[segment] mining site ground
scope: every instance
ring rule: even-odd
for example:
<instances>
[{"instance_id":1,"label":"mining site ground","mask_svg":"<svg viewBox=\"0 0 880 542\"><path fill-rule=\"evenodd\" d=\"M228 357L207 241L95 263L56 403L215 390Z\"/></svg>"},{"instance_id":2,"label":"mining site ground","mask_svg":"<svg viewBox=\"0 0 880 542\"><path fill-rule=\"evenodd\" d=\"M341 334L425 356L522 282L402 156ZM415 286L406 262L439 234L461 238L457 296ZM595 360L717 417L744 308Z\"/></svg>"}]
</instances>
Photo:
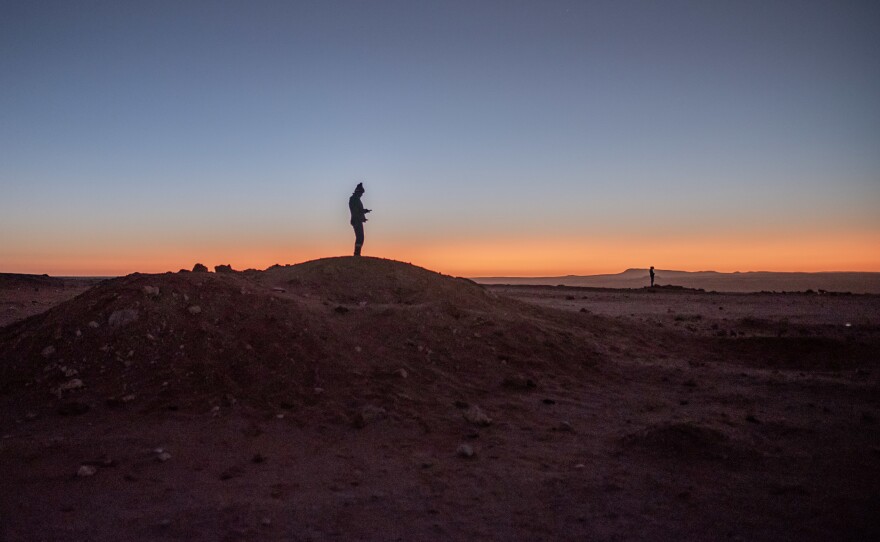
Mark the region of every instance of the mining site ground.
<instances>
[{"instance_id":1,"label":"mining site ground","mask_svg":"<svg viewBox=\"0 0 880 542\"><path fill-rule=\"evenodd\" d=\"M72 289L55 282L52 289L0 280L0 303L23 308L0 331L0 540L867 540L880 538L880 296L800 293L724 294L672 288L627 290L479 285L390 260L333 258L261 271L133 275Z\"/></svg>"}]
</instances>

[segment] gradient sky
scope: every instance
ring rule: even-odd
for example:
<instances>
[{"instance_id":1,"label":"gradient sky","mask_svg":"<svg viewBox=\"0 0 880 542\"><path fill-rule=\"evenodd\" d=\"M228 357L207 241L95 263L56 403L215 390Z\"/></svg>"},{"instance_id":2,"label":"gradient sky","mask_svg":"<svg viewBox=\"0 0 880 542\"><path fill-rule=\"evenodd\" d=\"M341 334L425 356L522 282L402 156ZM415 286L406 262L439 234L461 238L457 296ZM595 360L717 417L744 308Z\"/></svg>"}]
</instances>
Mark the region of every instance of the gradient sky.
<instances>
[{"instance_id":1,"label":"gradient sky","mask_svg":"<svg viewBox=\"0 0 880 542\"><path fill-rule=\"evenodd\" d=\"M364 181L370 216L364 253L407 261L446 273L469 276L591 274L641 267L693 270L880 270L880 3L836 1L349 1L0 1L0 272L105 275L187 269L197 262L258 268L350 253L353 239L346 201L357 182Z\"/></svg>"}]
</instances>

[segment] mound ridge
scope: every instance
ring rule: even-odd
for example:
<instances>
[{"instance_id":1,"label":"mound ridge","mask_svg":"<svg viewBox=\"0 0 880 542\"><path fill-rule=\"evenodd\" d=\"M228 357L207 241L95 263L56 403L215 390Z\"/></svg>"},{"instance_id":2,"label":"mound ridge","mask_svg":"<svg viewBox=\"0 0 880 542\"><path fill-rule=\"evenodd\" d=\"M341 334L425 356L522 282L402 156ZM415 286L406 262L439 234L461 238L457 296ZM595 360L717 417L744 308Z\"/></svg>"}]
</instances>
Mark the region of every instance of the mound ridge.
<instances>
[{"instance_id":1,"label":"mound ridge","mask_svg":"<svg viewBox=\"0 0 880 542\"><path fill-rule=\"evenodd\" d=\"M248 272L137 274L105 281L83 294L44 313L0 329L0 392L16 404L44 405L48 402L83 402L92 407L134 397L148 408L206 408L221 402L238 401L262 408L298 410L318 405L336 416L368 403L405 412L405 402L448 402L469 390L497 388L505 378L557 364L561 372L585 370L599 359L598 349L585 338L573 335L573 321L583 322L583 316L559 314L495 296L472 281L445 276L414 266L390 260L348 257L327 259Z\"/></svg>"}]
</instances>

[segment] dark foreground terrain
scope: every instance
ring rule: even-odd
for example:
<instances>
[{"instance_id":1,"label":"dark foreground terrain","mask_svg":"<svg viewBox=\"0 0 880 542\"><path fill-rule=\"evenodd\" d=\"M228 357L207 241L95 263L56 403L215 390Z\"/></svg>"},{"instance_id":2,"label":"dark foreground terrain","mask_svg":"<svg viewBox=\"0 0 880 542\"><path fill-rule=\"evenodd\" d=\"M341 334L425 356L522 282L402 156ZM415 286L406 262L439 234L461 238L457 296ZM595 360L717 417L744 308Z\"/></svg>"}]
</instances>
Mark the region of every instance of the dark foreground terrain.
<instances>
[{"instance_id":1,"label":"dark foreground terrain","mask_svg":"<svg viewBox=\"0 0 880 542\"><path fill-rule=\"evenodd\" d=\"M605 290L575 288L482 286L390 260L335 258L255 272L136 275L105 281L62 300L30 291L42 312L0 327L0 540L868 540L880 537L880 362L880 295L718 294L677 289ZM9 304L12 288L0 283L0 300Z\"/></svg>"}]
</instances>

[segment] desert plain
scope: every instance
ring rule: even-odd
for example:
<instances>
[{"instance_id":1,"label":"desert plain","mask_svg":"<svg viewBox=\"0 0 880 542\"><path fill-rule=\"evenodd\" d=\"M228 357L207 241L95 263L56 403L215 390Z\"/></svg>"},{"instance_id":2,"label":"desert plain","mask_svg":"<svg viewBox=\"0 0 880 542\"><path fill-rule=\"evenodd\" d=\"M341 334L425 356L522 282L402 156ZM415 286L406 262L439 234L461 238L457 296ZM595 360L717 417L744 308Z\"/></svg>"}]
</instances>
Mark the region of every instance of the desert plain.
<instances>
[{"instance_id":1,"label":"desert plain","mask_svg":"<svg viewBox=\"0 0 880 542\"><path fill-rule=\"evenodd\" d=\"M880 295L835 292L721 293L673 287L615 289L516 285L482 285L392 260L344 257L242 272L137 274L102 281L3 274L0 287L0 540L877 540L880 531Z\"/></svg>"}]
</instances>

